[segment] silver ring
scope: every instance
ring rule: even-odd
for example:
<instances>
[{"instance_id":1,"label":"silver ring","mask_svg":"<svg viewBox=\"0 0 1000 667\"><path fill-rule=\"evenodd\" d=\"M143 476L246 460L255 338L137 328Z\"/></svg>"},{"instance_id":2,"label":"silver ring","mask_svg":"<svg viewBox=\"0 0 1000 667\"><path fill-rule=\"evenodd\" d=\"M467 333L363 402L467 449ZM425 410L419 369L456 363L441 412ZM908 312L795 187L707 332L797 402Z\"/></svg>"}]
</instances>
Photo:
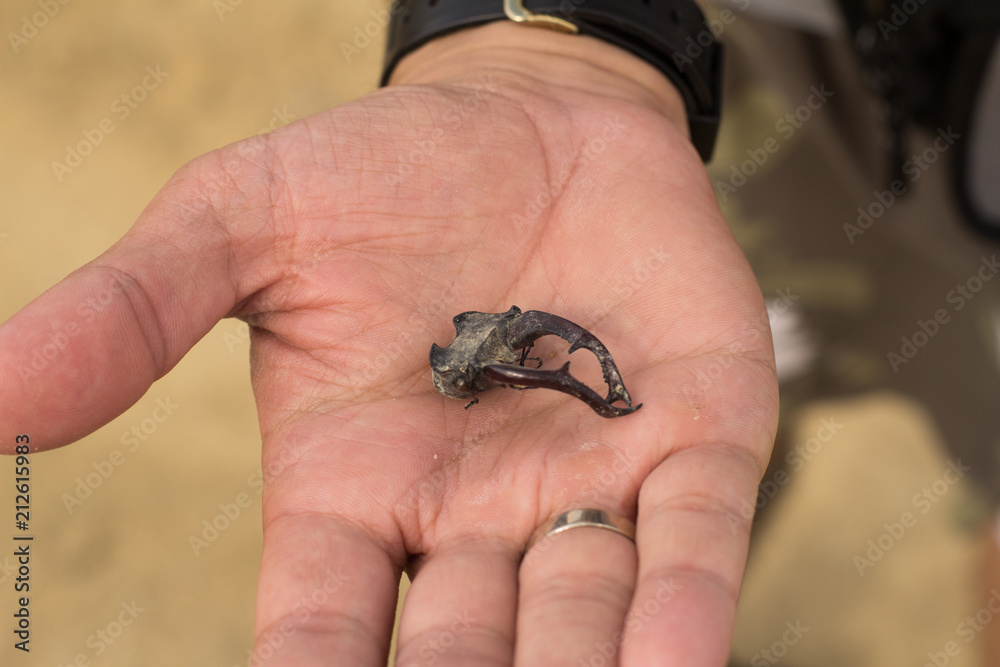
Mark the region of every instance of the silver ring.
<instances>
[{"instance_id":1,"label":"silver ring","mask_svg":"<svg viewBox=\"0 0 1000 667\"><path fill-rule=\"evenodd\" d=\"M605 529L618 533L635 543L636 528L634 523L625 517L600 509L585 508L570 510L556 515L545 522L533 533L525 548L525 553L529 550L538 542L555 534L579 527L592 527Z\"/></svg>"}]
</instances>

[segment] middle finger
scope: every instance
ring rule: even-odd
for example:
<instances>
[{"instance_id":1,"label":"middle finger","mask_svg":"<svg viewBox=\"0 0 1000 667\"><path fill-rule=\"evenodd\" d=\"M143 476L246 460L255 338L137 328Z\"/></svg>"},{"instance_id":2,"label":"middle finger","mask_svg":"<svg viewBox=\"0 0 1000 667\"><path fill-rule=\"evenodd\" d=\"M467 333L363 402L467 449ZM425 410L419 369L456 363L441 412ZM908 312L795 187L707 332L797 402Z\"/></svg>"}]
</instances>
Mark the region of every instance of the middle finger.
<instances>
[{"instance_id":1,"label":"middle finger","mask_svg":"<svg viewBox=\"0 0 1000 667\"><path fill-rule=\"evenodd\" d=\"M510 664L514 641L514 617L516 602L517 556L508 545L484 538L443 545L424 558L407 594L400 623L397 665L404 667L430 666L441 667L454 666L468 667Z\"/></svg>"}]
</instances>

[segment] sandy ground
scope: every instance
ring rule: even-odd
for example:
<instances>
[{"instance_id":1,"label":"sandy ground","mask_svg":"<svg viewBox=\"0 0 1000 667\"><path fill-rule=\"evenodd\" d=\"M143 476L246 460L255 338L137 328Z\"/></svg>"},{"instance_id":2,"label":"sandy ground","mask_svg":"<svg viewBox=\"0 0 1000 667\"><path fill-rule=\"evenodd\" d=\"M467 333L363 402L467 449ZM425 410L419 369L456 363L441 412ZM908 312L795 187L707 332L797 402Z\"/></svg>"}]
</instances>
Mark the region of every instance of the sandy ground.
<instances>
[{"instance_id":1,"label":"sandy ground","mask_svg":"<svg viewBox=\"0 0 1000 667\"><path fill-rule=\"evenodd\" d=\"M338 44L352 41L379 3L318 0L293 3L256 3L222 0L43 2L11 0L0 9L0 27L25 39L4 42L0 77L0 321L75 268L97 255L127 230L146 203L181 164L205 151L358 97L374 87L381 58L380 34L348 62ZM260 552L259 437L248 375L246 327L224 320L136 405L104 428L68 448L33 457L31 654L12 649L12 528L0 531L0 665L245 665L251 644L256 571ZM983 505L963 482L951 486L925 514L914 508L911 497L946 474L949 459L921 408L891 392L810 406L790 421L790 445L810 446L826 419L845 426L813 450L797 476L783 484L758 531L737 629L736 657L752 664L891 666L916 665L955 639L961 649L946 664L964 667L978 664L980 638L967 644L957 626L980 606L974 567ZM855 559L908 509L916 522L861 576ZM4 521L12 520L12 461L0 461ZM82 141L93 146L78 162L66 150ZM59 7L52 17L42 15L42 5ZM242 503L238 516L224 516L235 503ZM207 543L192 547L195 535Z\"/></svg>"}]
</instances>

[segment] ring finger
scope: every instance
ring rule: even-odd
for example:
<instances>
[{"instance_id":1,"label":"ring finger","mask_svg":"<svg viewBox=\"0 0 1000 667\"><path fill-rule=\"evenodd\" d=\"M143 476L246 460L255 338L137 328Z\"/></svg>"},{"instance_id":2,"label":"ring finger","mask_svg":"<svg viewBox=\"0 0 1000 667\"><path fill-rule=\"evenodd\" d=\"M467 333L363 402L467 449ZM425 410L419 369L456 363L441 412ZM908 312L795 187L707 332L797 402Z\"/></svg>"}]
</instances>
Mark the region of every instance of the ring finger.
<instances>
[{"instance_id":1,"label":"ring finger","mask_svg":"<svg viewBox=\"0 0 1000 667\"><path fill-rule=\"evenodd\" d=\"M544 536L528 549L520 569L515 665L605 665L610 667L616 665L627 611L633 594L637 570L637 556L634 543L623 535L610 530L586 526L579 526Z\"/></svg>"}]
</instances>

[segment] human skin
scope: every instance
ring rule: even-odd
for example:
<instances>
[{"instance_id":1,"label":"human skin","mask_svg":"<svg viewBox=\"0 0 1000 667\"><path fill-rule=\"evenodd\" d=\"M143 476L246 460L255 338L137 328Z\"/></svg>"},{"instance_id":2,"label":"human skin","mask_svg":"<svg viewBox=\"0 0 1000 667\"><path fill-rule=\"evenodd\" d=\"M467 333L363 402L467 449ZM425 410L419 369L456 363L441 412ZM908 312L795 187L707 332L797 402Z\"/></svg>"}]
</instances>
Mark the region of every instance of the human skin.
<instances>
[{"instance_id":1,"label":"human skin","mask_svg":"<svg viewBox=\"0 0 1000 667\"><path fill-rule=\"evenodd\" d=\"M594 40L500 22L437 39L401 62L388 89L208 154L180 168L115 246L30 303L0 328L0 447L10 454L16 433L29 433L45 449L69 444L121 414L223 317L241 317L251 326L251 371L263 442L264 536L256 615L258 647L277 634L284 640L267 665L385 664L399 578L405 568L413 579L399 628L399 665L577 665L610 651L609 665L725 665L751 525L741 508L753 498L772 446L777 415L777 386L763 300L746 261L721 216L699 157L688 141L682 100L663 76L626 52ZM453 315L470 309L499 313L513 305L555 313L591 328L612 351L640 411L619 419L601 419L578 400L553 392L496 390L470 410L434 392L427 357L431 342L448 343ZM559 534L522 554L532 531L554 513L581 506L604 508L637 520L636 544L608 530L578 529ZM75 321L78 303L111 287L112 300L92 325L69 338L61 362L28 381L17 372L52 334ZM328 583L331 566L341 573L319 611L300 615L294 605Z\"/></svg>"}]
</instances>

